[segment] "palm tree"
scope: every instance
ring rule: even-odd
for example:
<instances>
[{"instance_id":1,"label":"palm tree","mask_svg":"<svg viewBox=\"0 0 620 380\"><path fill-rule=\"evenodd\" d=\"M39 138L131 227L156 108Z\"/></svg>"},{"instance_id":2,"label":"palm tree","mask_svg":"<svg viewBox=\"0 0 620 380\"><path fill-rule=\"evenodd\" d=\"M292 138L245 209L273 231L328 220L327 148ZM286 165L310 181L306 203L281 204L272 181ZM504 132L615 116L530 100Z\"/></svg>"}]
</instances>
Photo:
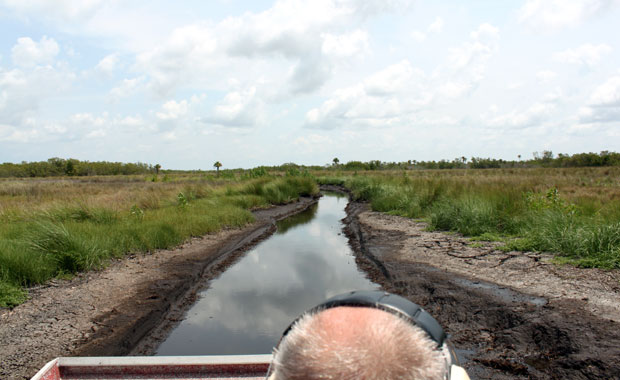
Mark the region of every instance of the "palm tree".
<instances>
[{"instance_id":1,"label":"palm tree","mask_svg":"<svg viewBox=\"0 0 620 380\"><path fill-rule=\"evenodd\" d=\"M339 160L338 158L334 158L333 161L333 165L336 166L339 164Z\"/></svg>"},{"instance_id":2,"label":"palm tree","mask_svg":"<svg viewBox=\"0 0 620 380\"><path fill-rule=\"evenodd\" d=\"M156 164L154 167L155 171L156 171L156 175L160 174L159 173L160 168L161 170L161 166L160 164Z\"/></svg>"},{"instance_id":3,"label":"palm tree","mask_svg":"<svg viewBox=\"0 0 620 380\"><path fill-rule=\"evenodd\" d=\"M219 176L219 170L221 166L222 168L222 166L221 162L217 161L212 165L216 168L217 172L217 176Z\"/></svg>"}]
</instances>

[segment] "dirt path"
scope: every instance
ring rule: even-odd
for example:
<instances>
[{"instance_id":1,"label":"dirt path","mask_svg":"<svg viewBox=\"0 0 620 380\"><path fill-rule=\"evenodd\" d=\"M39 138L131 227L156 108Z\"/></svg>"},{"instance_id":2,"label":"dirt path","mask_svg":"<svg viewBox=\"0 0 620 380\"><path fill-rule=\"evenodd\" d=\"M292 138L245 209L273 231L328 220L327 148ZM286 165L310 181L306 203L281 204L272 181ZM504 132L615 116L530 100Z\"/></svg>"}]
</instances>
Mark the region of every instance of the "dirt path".
<instances>
[{"instance_id":1,"label":"dirt path","mask_svg":"<svg viewBox=\"0 0 620 380\"><path fill-rule=\"evenodd\" d=\"M436 317L451 335L462 361L473 379L620 379L620 271L606 271L558 266L549 263L550 256L531 253L498 251L491 242L474 248L468 240L456 235L425 231L425 225L408 219L368 211L367 205L352 203L348 206L347 231L357 255L358 265L386 290L402 295L423 306Z\"/></svg>"},{"instance_id":2,"label":"dirt path","mask_svg":"<svg viewBox=\"0 0 620 380\"><path fill-rule=\"evenodd\" d=\"M140 342L144 346L155 344L157 339L141 342L146 333L156 328L162 331L173 323L176 315L194 300L200 277L211 278L228 266L228 262L247 249L275 231L275 221L305 209L317 200L312 198L302 198L300 202L255 212L257 222L243 229L222 231L216 234L193 239L177 249L158 251L149 255L136 255L113 263L104 270L82 274L70 281L53 281L46 285L30 291L30 300L12 310L0 309L0 379L28 379L49 360L59 356L90 355L104 356L113 355L128 355Z\"/></svg>"}]
</instances>

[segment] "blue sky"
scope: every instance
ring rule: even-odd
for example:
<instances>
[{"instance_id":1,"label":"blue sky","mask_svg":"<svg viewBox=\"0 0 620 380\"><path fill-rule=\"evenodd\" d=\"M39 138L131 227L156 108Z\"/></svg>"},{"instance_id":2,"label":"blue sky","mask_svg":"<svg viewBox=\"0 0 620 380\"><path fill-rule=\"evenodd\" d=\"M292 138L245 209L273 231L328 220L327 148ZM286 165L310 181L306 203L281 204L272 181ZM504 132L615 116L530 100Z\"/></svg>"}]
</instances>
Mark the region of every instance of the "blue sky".
<instances>
[{"instance_id":1,"label":"blue sky","mask_svg":"<svg viewBox=\"0 0 620 380\"><path fill-rule=\"evenodd\" d=\"M563 153L620 149L620 0L426 1L378 0L254 1L222 0L201 1L39 0L0 0L0 162L36 161L53 157L132 162L160 163L164 168L209 169L216 159L229 168L286 163L325 164L337 157L343 162L354 160L406 161L478 156L513 159L544 150Z\"/></svg>"}]
</instances>

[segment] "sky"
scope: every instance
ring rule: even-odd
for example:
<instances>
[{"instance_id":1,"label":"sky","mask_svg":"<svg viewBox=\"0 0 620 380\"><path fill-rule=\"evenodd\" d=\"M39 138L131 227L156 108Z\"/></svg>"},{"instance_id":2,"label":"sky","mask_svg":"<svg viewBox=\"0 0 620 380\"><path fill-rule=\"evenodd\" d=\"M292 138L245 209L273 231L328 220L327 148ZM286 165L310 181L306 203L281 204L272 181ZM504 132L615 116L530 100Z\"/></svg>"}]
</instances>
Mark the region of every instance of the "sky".
<instances>
[{"instance_id":1,"label":"sky","mask_svg":"<svg viewBox=\"0 0 620 380\"><path fill-rule=\"evenodd\" d=\"M169 1L157 0L0 0L0 162L38 161L56 157L85 160L160 163L164 169L211 169L216 160L226 168L242 168L289 163L324 166L336 157L341 161L392 161L452 159L458 157L531 158L533 153L548 150L557 153L620 151L620 0L422 1L386 0L280 0L276 1L204 0Z\"/></svg>"}]
</instances>

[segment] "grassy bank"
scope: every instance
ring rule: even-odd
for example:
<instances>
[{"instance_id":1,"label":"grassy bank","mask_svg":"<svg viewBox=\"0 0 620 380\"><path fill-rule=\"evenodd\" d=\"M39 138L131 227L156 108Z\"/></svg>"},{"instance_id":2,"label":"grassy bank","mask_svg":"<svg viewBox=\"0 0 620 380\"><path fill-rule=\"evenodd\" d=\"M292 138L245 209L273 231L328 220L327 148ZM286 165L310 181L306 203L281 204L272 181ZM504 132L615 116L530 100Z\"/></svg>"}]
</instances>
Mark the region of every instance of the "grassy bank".
<instances>
[{"instance_id":1,"label":"grassy bank","mask_svg":"<svg viewBox=\"0 0 620 380\"><path fill-rule=\"evenodd\" d=\"M101 268L112 258L134 253L174 247L188 238L218 231L226 227L241 227L255 220L249 210L293 201L302 195L314 195L319 190L312 178L299 176L275 177L264 176L256 179L206 179L184 175L157 182L139 176L90 178L86 180L70 180L64 179L0 181L0 307L14 306L26 300L26 287L44 283L52 278L69 276L78 272Z\"/></svg>"},{"instance_id":2,"label":"grassy bank","mask_svg":"<svg viewBox=\"0 0 620 380\"><path fill-rule=\"evenodd\" d=\"M351 190L355 199L369 201L374 210L407 217L425 219L433 230L453 231L482 240L497 240L505 242L503 249L547 251L556 253L558 261L585 267L620 268L620 168L581 168L577 169L519 169L440 171L398 171L376 174L368 172L349 175L342 173L333 176L318 178L321 183L342 184Z\"/></svg>"}]
</instances>

